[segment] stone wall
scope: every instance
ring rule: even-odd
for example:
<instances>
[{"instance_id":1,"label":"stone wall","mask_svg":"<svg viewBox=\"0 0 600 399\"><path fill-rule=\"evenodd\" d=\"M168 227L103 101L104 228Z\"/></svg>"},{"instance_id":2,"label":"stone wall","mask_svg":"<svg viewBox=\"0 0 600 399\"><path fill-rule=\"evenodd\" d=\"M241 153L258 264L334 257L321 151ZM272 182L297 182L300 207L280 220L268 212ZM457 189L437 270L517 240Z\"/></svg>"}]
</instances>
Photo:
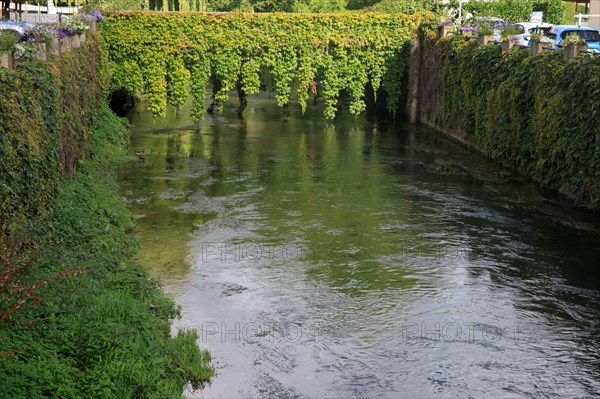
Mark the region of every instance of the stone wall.
<instances>
[{"instance_id":1,"label":"stone wall","mask_svg":"<svg viewBox=\"0 0 600 399\"><path fill-rule=\"evenodd\" d=\"M409 62L409 81L407 95L406 115L412 123L420 123L439 131L475 149L484 155L531 178L547 189L557 191L572 199L576 205L600 211L600 115L597 95L600 91L600 58L568 51L545 51L537 55L526 49L502 49L492 44L482 46L465 40L427 37L413 41Z\"/></svg>"},{"instance_id":2,"label":"stone wall","mask_svg":"<svg viewBox=\"0 0 600 399\"><path fill-rule=\"evenodd\" d=\"M54 38L52 42L48 44L46 43L36 43L37 51L37 58L43 61L47 61L50 56L59 56L59 55L80 47L86 40L86 33L81 33L83 34L70 36L63 38ZM0 53L0 67L8 69L14 69L19 60L15 58L13 53Z\"/></svg>"},{"instance_id":3,"label":"stone wall","mask_svg":"<svg viewBox=\"0 0 600 399\"><path fill-rule=\"evenodd\" d=\"M442 110L441 95L442 91L441 68L441 57L438 49L434 46L424 47L422 34L411 42L411 52L409 60L409 82L406 115L411 123L420 123L439 131L467 145L472 145L466 140L462 118L452 118L446 122L442 117Z\"/></svg>"}]
</instances>

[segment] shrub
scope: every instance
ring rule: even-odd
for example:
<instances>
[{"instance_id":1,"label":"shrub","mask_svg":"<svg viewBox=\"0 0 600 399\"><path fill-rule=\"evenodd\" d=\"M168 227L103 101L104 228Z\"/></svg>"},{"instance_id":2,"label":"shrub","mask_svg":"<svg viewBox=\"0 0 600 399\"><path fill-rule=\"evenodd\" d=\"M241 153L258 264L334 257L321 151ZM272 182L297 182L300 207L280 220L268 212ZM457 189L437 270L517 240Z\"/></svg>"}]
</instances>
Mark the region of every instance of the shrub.
<instances>
[{"instance_id":1,"label":"shrub","mask_svg":"<svg viewBox=\"0 0 600 399\"><path fill-rule=\"evenodd\" d=\"M547 0L543 1L529 0L502 0L496 1L476 0L472 0L467 3L463 3L463 14L470 13L477 17L497 17L509 22L525 22L530 20L533 11L542 11L544 14L544 22L555 24L564 23L566 10L566 7L561 0ZM451 7L456 9L459 6L457 0L450 3Z\"/></svg>"},{"instance_id":2,"label":"shrub","mask_svg":"<svg viewBox=\"0 0 600 399\"><path fill-rule=\"evenodd\" d=\"M0 30L0 52L11 52L15 44L19 43L19 35L11 31L4 31Z\"/></svg>"}]
</instances>

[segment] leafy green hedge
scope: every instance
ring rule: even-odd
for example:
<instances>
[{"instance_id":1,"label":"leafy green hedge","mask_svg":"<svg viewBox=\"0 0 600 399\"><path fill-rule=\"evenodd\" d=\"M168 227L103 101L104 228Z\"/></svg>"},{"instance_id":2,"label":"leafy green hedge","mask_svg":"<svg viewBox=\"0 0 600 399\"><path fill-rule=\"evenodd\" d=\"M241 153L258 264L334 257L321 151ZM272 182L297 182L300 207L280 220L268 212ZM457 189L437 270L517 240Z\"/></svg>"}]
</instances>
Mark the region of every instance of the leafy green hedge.
<instances>
[{"instance_id":1,"label":"leafy green hedge","mask_svg":"<svg viewBox=\"0 0 600 399\"><path fill-rule=\"evenodd\" d=\"M51 203L61 175L72 176L78 163L85 154L88 133L97 116L99 108L108 88L107 62L102 55L98 35L90 34L85 44L80 48L55 59L51 63L37 62L20 64L16 70L0 69L0 157L0 206L3 214L2 223L8 223L12 220L24 219L43 214Z\"/></svg>"},{"instance_id":2,"label":"leafy green hedge","mask_svg":"<svg viewBox=\"0 0 600 399\"><path fill-rule=\"evenodd\" d=\"M561 191L575 198L579 204L600 208L600 99L600 57L580 56L567 63L560 52L548 52L532 57L525 50L515 49L503 55L499 47L493 45L483 46L457 37L450 40L440 40L437 45L442 55L442 110L446 120L457 116L463 118L467 139L481 146L485 153L525 172L545 187Z\"/></svg>"},{"instance_id":3,"label":"leafy green hedge","mask_svg":"<svg viewBox=\"0 0 600 399\"><path fill-rule=\"evenodd\" d=\"M110 57L114 89L122 88L132 93L146 93L149 103L148 107L156 116L165 115L167 105L180 106L191 92L194 102L192 116L199 120L204 112L205 90L210 79L213 84L213 99L220 106L227 98L229 92L236 89L242 98L251 93L257 93L269 82L272 86L277 104L283 107L289 103L292 90L296 91L299 104L304 110L311 93L325 98L325 115L329 118L335 117L340 96L347 95L350 113L358 114L366 108L364 99L365 87L369 82L376 91L381 88L387 93L387 107L392 114L398 110L402 79L407 63L407 45L420 22L431 17L427 14L403 15L373 14L343 14L321 15L299 14L240 14L212 15L196 13L167 13L133 12L129 13L107 13L101 27Z\"/></svg>"},{"instance_id":4,"label":"leafy green hedge","mask_svg":"<svg viewBox=\"0 0 600 399\"><path fill-rule=\"evenodd\" d=\"M524 22L529 21L533 11L540 11L544 13L544 22L555 24L560 24L565 22L566 12L566 6L562 0L500 0L496 1L476 0L472 0L462 5L464 15L470 13L477 17L498 17L503 19L508 22ZM458 8L458 0L453 0L450 4L451 7Z\"/></svg>"},{"instance_id":5,"label":"leafy green hedge","mask_svg":"<svg viewBox=\"0 0 600 399\"><path fill-rule=\"evenodd\" d=\"M444 7L442 0L422 0L418 1L412 0L382 0L373 4L369 9L373 11L389 13L406 13L410 14L421 11L430 11L436 13L441 13ZM359 3L359 0L355 1Z\"/></svg>"}]
</instances>

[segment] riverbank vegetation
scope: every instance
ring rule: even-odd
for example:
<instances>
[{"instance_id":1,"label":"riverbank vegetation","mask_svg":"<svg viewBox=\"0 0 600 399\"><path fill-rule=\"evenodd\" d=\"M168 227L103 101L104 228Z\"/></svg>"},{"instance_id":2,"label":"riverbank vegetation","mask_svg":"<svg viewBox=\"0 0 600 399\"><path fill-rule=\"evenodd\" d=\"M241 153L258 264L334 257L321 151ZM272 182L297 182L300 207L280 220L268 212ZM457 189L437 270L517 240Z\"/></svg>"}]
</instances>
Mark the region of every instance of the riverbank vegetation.
<instances>
[{"instance_id":1,"label":"riverbank vegetation","mask_svg":"<svg viewBox=\"0 0 600 399\"><path fill-rule=\"evenodd\" d=\"M123 89L130 93L146 97L149 109L157 116L164 115L168 105L180 108L190 92L194 101L192 116L199 120L205 111L206 89L211 81L213 106L219 108L227 99L230 91L237 90L242 111L247 95L265 90L273 90L276 103L281 107L289 106L292 91L303 111L311 98L321 98L325 104L325 116L333 119L344 98L344 104L352 114L359 114L366 108L365 91L368 86L375 95L385 95L387 108L392 115L398 112L401 100L402 84L408 59L409 43L420 23L432 18L431 14L345 14L323 15L281 14L241 14L211 15L196 13L155 13L141 12L121 13L107 12L101 28L108 49L113 79L113 89Z\"/></svg>"},{"instance_id":2,"label":"riverbank vegetation","mask_svg":"<svg viewBox=\"0 0 600 399\"><path fill-rule=\"evenodd\" d=\"M431 42L441 59L441 96L442 114L447 124L454 120L462 120L467 140L477 145L489 156L524 172L545 187L563 192L575 200L577 204L596 209L600 208L600 105L595 100L600 92L600 58L581 56L567 62L559 52L545 52L532 58L527 51L515 48L503 55L500 47L494 45L482 46L461 37ZM433 53L430 47L426 56L431 57ZM430 58L433 63L437 62L435 58Z\"/></svg>"},{"instance_id":3,"label":"riverbank vegetation","mask_svg":"<svg viewBox=\"0 0 600 399\"><path fill-rule=\"evenodd\" d=\"M36 62L22 64L15 70L0 70L0 93L3 98L0 108L0 200L0 385L3 397L32 398L53 397L76 398L93 396L109 398L160 397L181 397L184 386L200 387L213 374L208 353L197 348L195 331L181 331L171 338L169 320L178 316L179 309L133 259L138 243L133 231L134 225L121 199L112 172L112 164L127 159L121 149L128 137L127 127L105 106L108 87L107 63L99 36L91 34L85 45L48 63Z\"/></svg>"},{"instance_id":4,"label":"riverbank vegetation","mask_svg":"<svg viewBox=\"0 0 600 399\"><path fill-rule=\"evenodd\" d=\"M141 10L160 11L188 11L231 12L290 12L337 13L349 10L368 10L379 2L378 0L165 0L92 0L87 3L110 10L129 11ZM434 12L442 8L442 0L393 0L394 6L403 11L392 11L405 13L420 12Z\"/></svg>"}]
</instances>

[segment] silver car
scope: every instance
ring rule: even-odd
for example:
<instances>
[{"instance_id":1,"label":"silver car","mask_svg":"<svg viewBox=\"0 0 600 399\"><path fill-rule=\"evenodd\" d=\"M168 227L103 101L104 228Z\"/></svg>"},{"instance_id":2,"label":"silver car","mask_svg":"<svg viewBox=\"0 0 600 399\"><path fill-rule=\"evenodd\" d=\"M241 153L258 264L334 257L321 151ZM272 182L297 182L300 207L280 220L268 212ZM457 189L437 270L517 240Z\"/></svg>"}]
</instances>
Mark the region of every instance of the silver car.
<instances>
[{"instance_id":1,"label":"silver car","mask_svg":"<svg viewBox=\"0 0 600 399\"><path fill-rule=\"evenodd\" d=\"M518 33L512 37L518 38L518 45L528 47L530 42L532 33L536 32L540 32L544 34L544 37L554 25L543 23L524 22L520 23L512 24Z\"/></svg>"}]
</instances>

